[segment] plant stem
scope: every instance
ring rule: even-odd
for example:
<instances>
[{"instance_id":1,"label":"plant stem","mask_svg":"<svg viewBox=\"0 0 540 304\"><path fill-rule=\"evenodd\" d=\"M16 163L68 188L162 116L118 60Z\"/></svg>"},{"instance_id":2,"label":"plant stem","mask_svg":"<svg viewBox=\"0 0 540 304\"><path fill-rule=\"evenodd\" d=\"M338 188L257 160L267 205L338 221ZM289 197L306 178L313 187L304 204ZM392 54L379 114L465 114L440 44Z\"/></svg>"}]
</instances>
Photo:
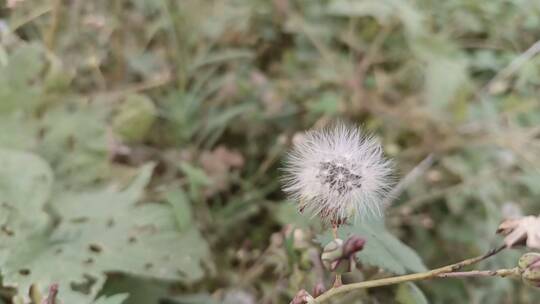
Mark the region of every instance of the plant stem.
<instances>
[{"instance_id":1,"label":"plant stem","mask_svg":"<svg viewBox=\"0 0 540 304\"><path fill-rule=\"evenodd\" d=\"M503 277L515 275L519 275L519 268L514 268L509 269L489 270L482 270L484 271L477 270L462 272L458 272L444 273L437 276L440 278L452 278L475 277L485 277L496 276Z\"/></svg>"},{"instance_id":2,"label":"plant stem","mask_svg":"<svg viewBox=\"0 0 540 304\"><path fill-rule=\"evenodd\" d=\"M44 39L44 43L49 50L53 50L56 34L58 30L60 20L60 11L62 7L62 1L60 0L54 0L52 6L52 10L51 23L45 35Z\"/></svg>"},{"instance_id":3,"label":"plant stem","mask_svg":"<svg viewBox=\"0 0 540 304\"><path fill-rule=\"evenodd\" d=\"M398 284L398 283L418 281L435 278L439 277L444 274L454 272L467 266L475 264L496 254L503 250L507 246L503 246L491 250L485 254L480 256L464 260L463 261L438 268L425 272L386 278L362 282L344 285L336 288L332 288L315 299L315 303L322 303L327 300L336 295L356 290Z\"/></svg>"},{"instance_id":4,"label":"plant stem","mask_svg":"<svg viewBox=\"0 0 540 304\"><path fill-rule=\"evenodd\" d=\"M334 283L332 288L337 288L343 285L342 283L341 274L336 274L335 277ZM332 230L334 239L338 239L338 226L337 224L333 224Z\"/></svg>"}]
</instances>

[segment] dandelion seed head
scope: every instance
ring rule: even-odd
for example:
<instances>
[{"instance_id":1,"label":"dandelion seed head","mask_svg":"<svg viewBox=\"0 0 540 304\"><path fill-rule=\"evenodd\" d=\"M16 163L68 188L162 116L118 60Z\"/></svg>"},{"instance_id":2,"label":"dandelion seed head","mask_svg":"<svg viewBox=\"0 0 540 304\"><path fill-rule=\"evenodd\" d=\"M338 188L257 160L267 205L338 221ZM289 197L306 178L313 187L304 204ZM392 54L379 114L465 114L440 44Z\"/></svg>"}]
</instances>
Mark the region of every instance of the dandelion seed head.
<instances>
[{"instance_id":1,"label":"dandelion seed head","mask_svg":"<svg viewBox=\"0 0 540 304\"><path fill-rule=\"evenodd\" d=\"M287 156L284 169L283 190L294 200L298 201L300 210L309 212L320 217L325 221L339 224L358 216L382 215L382 200L389 192L392 182L392 167L391 162L384 158L382 147L374 137L362 133L359 128L351 127L341 123L333 127L323 130L307 131L304 136L296 141L292 150Z\"/></svg>"}]
</instances>

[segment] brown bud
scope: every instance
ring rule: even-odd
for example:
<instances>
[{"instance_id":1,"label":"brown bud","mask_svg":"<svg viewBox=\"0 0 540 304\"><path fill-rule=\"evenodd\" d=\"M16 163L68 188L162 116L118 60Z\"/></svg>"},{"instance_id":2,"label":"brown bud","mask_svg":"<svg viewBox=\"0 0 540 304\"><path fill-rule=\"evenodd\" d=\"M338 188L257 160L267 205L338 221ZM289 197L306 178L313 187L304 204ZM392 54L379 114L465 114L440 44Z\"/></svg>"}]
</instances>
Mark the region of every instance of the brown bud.
<instances>
[{"instance_id":1,"label":"brown bud","mask_svg":"<svg viewBox=\"0 0 540 304\"><path fill-rule=\"evenodd\" d=\"M350 257L356 253L362 250L366 242L364 239L358 236L350 236L345 242L343 251L343 255L346 257Z\"/></svg>"}]
</instances>

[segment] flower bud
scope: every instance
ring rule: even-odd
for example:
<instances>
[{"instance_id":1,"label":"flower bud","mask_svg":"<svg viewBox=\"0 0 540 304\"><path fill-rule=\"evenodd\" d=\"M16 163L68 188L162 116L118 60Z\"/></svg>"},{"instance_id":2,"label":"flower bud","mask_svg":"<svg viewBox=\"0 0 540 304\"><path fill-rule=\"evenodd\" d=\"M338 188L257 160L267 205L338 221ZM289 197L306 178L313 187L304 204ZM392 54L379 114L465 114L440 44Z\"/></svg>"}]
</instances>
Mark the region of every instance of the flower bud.
<instances>
[{"instance_id":1,"label":"flower bud","mask_svg":"<svg viewBox=\"0 0 540 304\"><path fill-rule=\"evenodd\" d=\"M337 264L343 256L343 240L339 239L334 239L323 248L323 252L321 257L324 267L333 272Z\"/></svg>"},{"instance_id":2,"label":"flower bud","mask_svg":"<svg viewBox=\"0 0 540 304\"><path fill-rule=\"evenodd\" d=\"M351 272L355 265L355 255L358 251L362 250L365 244L365 240L357 236L351 236L344 242L340 239L336 239L332 241L324 247L321 257L324 266L330 271L338 273L342 273Z\"/></svg>"},{"instance_id":3,"label":"flower bud","mask_svg":"<svg viewBox=\"0 0 540 304\"><path fill-rule=\"evenodd\" d=\"M531 286L536 287L540 287L540 264L539 267L529 268L522 273L522 278L525 283Z\"/></svg>"},{"instance_id":4,"label":"flower bud","mask_svg":"<svg viewBox=\"0 0 540 304\"><path fill-rule=\"evenodd\" d=\"M534 287L540 287L540 253L530 252L525 254L520 258L518 263L518 267L522 273L522 280L527 284Z\"/></svg>"},{"instance_id":5,"label":"flower bud","mask_svg":"<svg viewBox=\"0 0 540 304\"><path fill-rule=\"evenodd\" d=\"M353 255L357 252L362 250L364 246L366 241L360 237L358 236L351 236L346 240L344 245L343 248L343 254L348 257Z\"/></svg>"},{"instance_id":6,"label":"flower bud","mask_svg":"<svg viewBox=\"0 0 540 304\"><path fill-rule=\"evenodd\" d=\"M351 272L354 268L356 264L355 265L354 259L350 258L342 258L332 264L332 268L331 271L340 274Z\"/></svg>"},{"instance_id":7,"label":"flower bud","mask_svg":"<svg viewBox=\"0 0 540 304\"><path fill-rule=\"evenodd\" d=\"M532 252L528 252L521 256L518 262L518 266L520 270L522 272L533 265L539 261L540 261L540 253Z\"/></svg>"}]
</instances>

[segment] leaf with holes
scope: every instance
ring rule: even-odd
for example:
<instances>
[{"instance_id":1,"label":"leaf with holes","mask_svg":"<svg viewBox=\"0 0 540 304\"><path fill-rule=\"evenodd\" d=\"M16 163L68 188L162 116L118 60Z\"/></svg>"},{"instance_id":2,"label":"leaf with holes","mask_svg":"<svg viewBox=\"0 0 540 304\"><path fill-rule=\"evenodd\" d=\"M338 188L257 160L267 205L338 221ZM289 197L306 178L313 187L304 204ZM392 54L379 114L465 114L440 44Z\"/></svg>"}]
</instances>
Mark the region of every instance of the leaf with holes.
<instances>
[{"instance_id":1,"label":"leaf with holes","mask_svg":"<svg viewBox=\"0 0 540 304\"><path fill-rule=\"evenodd\" d=\"M179 231L174 213L170 205L154 203L138 204L143 195L143 191L151 176L153 165L145 165L133 182L124 190L106 189L50 195L52 183L51 169L42 159L27 153L0 150L0 165L4 166L0 174L0 199L3 207L0 240L0 251L1 271L4 285L16 287L23 296L33 284L44 294L47 287L53 283L58 283L60 287L59 298L66 303L91 303L105 282L107 273L120 272L156 279L192 282L203 277L203 264L208 258L208 248L198 231L191 226ZM42 210L51 211L49 215Z\"/></svg>"}]
</instances>

